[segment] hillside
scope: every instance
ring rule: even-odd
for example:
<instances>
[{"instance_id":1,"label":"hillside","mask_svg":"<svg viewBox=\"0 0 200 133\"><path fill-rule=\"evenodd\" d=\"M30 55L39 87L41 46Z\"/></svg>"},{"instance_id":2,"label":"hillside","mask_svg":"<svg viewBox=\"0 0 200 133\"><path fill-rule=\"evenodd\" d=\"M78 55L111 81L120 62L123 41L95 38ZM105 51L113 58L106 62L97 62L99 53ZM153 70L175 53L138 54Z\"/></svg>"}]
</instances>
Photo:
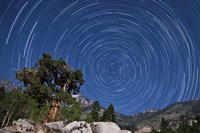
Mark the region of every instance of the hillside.
<instances>
[{"instance_id":1,"label":"hillside","mask_svg":"<svg viewBox=\"0 0 200 133\"><path fill-rule=\"evenodd\" d=\"M175 103L164 108L160 110L152 110L144 111L144 112L132 115L129 116L118 113L116 113L117 117L117 123L121 124L122 125L132 125L134 124L139 129L140 129L146 126L156 128L154 129L159 129L159 126L162 118L165 118L169 123L170 127L175 128L176 128L181 124L188 123L186 124L191 124L194 119L194 118L196 115L200 115L200 100L192 100L194 101L189 101L177 103ZM89 103L88 105L84 104L83 109L83 115L86 116L91 110L93 103L92 101L80 95L81 98L77 98L82 100L81 104L82 103ZM102 106L102 110L104 109Z\"/></svg>"},{"instance_id":2,"label":"hillside","mask_svg":"<svg viewBox=\"0 0 200 133\"><path fill-rule=\"evenodd\" d=\"M200 100L192 100L194 101L189 101L185 102L175 103L164 108L160 110L152 110L144 111L144 112L129 116L118 113L116 113L117 117L117 123L122 126L126 125L127 126L132 126L131 128L135 129L135 125L138 129L141 129L145 127L152 127L156 129L159 129L159 126L162 118L165 118L169 123L170 127L175 128L176 128L181 124L190 124L193 122L194 118L196 115L200 115ZM79 95L79 97L76 97L80 102L83 106L83 114L82 112L83 117L87 117L86 116L91 110L93 103L92 101L83 96ZM103 106L102 109L103 110L104 110ZM89 104L84 104L87 103Z\"/></svg>"},{"instance_id":3,"label":"hillside","mask_svg":"<svg viewBox=\"0 0 200 133\"><path fill-rule=\"evenodd\" d=\"M192 100L194 101L189 101L185 102L175 103L166 107L166 108L159 110L152 110L144 111L144 112L132 115L129 116L118 113L115 114L117 115L116 122L122 127L126 127L128 126L130 128L135 129L135 125L138 129L141 129L148 126L148 127L152 127L159 130L159 126L162 118L165 118L169 123L170 127L175 128L176 128L181 124L190 124L194 121L194 117L198 115L200 115L200 100ZM82 111L82 115L81 119L84 120L89 112L91 111L94 101L91 100L85 97L80 94L72 96L75 98L80 102L83 108ZM6 80L4 81L0 81L0 86L4 86L5 87L5 91L9 91L17 88L18 87L11 82ZM102 111L105 110L102 106L101 108Z\"/></svg>"},{"instance_id":4,"label":"hillside","mask_svg":"<svg viewBox=\"0 0 200 133\"><path fill-rule=\"evenodd\" d=\"M173 128L177 128L180 124L190 124L194 121L194 117L198 115L200 115L200 100L193 100L195 101L191 101L176 103L170 105L163 109L150 112L139 113L135 115L131 116L129 116L139 129L140 129L146 126L152 127L156 129L159 129L159 126L162 118L164 118L169 122L169 126Z\"/></svg>"}]
</instances>

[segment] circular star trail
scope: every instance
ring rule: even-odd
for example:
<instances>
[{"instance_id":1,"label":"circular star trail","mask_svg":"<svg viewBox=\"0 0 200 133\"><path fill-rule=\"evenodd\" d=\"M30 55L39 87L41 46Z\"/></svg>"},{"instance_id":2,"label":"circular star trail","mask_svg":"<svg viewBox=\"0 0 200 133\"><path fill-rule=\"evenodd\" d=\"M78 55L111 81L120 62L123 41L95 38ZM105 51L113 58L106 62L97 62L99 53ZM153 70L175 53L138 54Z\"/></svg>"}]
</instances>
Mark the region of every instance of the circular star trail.
<instances>
[{"instance_id":1,"label":"circular star trail","mask_svg":"<svg viewBox=\"0 0 200 133\"><path fill-rule=\"evenodd\" d=\"M162 0L136 0L66 0L33 0L23 0L19 1L15 0L0 0L0 79L8 79L17 83L15 76L15 72L24 67L32 67L42 55L42 53L50 53L54 59L62 58L75 69L80 69L84 73L85 83L81 90L82 95L94 100L99 100L102 105L106 108L110 103L114 104L116 111L126 114L130 114L139 112L150 109L162 108L172 103L177 102L198 99L200 98L200 79L199 75L200 61L200 0Z\"/></svg>"}]
</instances>

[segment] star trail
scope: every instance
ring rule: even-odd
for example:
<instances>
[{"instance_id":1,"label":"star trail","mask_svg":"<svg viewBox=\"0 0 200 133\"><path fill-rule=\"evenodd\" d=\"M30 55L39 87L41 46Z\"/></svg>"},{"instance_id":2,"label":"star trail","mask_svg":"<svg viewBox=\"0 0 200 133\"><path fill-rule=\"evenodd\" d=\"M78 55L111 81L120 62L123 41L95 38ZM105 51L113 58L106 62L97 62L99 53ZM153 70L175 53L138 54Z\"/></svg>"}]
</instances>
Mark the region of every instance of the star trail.
<instances>
[{"instance_id":1,"label":"star trail","mask_svg":"<svg viewBox=\"0 0 200 133\"><path fill-rule=\"evenodd\" d=\"M200 0L0 0L0 79L7 79L17 83L15 76L16 71L24 67L32 67L42 55L42 53L50 53L54 59L62 58L75 69L80 69L84 74L85 83L81 90L81 94L93 100L99 100L102 106L106 107L112 102L116 111L125 114L132 114L151 109L159 109L165 107L171 103L199 99L200 97L200 35Z\"/></svg>"}]
</instances>

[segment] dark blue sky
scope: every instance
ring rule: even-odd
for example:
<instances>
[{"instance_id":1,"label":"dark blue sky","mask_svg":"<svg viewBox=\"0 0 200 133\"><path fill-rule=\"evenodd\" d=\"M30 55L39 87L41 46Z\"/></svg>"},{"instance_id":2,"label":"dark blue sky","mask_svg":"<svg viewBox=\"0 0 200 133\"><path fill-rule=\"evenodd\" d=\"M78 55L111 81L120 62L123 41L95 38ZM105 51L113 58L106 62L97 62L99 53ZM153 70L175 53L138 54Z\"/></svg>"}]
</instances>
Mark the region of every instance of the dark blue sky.
<instances>
[{"instance_id":1,"label":"dark blue sky","mask_svg":"<svg viewBox=\"0 0 200 133\"><path fill-rule=\"evenodd\" d=\"M116 111L126 114L130 114L139 112L150 109L162 108L174 102L191 100L200 98L200 79L199 75L200 61L200 1L198 0L130 0L0 0L0 79L7 79L17 83L15 76L15 72L24 67L32 67L42 55L42 53L50 53L54 59L62 58L75 69L81 69L84 75L86 81L81 90L82 95L94 100L99 100L102 105L106 108L110 102L114 104Z\"/></svg>"}]
</instances>

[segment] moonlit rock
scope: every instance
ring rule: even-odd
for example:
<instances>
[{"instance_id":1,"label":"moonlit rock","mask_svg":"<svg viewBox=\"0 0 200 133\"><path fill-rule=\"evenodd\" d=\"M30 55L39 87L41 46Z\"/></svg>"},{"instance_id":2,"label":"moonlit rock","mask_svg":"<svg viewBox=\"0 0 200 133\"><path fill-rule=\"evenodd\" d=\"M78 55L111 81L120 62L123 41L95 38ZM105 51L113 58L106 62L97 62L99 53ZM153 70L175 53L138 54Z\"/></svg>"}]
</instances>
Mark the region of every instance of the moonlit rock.
<instances>
[{"instance_id":1,"label":"moonlit rock","mask_svg":"<svg viewBox=\"0 0 200 133\"><path fill-rule=\"evenodd\" d=\"M64 127L66 128L64 128L66 133L93 133L91 128L90 125L91 124L89 124L84 121L75 121L71 123L69 123L69 124Z\"/></svg>"},{"instance_id":2,"label":"moonlit rock","mask_svg":"<svg viewBox=\"0 0 200 133\"><path fill-rule=\"evenodd\" d=\"M45 129L44 127L45 131L46 132L60 132L60 133L64 132L64 125L62 121L57 121L59 122L55 122L45 123L44 125Z\"/></svg>"},{"instance_id":3,"label":"moonlit rock","mask_svg":"<svg viewBox=\"0 0 200 133\"><path fill-rule=\"evenodd\" d=\"M19 121L13 121L12 128L11 130L13 131L22 132L27 132L25 133L29 132L29 133L34 131L34 127L31 123L26 120L22 119L17 120Z\"/></svg>"},{"instance_id":4,"label":"moonlit rock","mask_svg":"<svg viewBox=\"0 0 200 133\"><path fill-rule=\"evenodd\" d=\"M112 122L93 122L92 124L91 122L91 127L93 131L93 133L132 133L129 131L125 130L121 130L117 124Z\"/></svg>"},{"instance_id":5,"label":"moonlit rock","mask_svg":"<svg viewBox=\"0 0 200 133\"><path fill-rule=\"evenodd\" d=\"M131 133L131 131L125 130L121 130L119 126L115 123L111 122L94 122L90 124L84 121L75 121L70 123L66 125L63 122L63 121L54 122L46 123L45 124L36 126L33 121L22 119L17 120L19 121L13 121L13 123L11 127L5 127L4 129L0 129L0 132L11 133L9 132L14 132L33 133L35 132L40 133Z\"/></svg>"}]
</instances>

